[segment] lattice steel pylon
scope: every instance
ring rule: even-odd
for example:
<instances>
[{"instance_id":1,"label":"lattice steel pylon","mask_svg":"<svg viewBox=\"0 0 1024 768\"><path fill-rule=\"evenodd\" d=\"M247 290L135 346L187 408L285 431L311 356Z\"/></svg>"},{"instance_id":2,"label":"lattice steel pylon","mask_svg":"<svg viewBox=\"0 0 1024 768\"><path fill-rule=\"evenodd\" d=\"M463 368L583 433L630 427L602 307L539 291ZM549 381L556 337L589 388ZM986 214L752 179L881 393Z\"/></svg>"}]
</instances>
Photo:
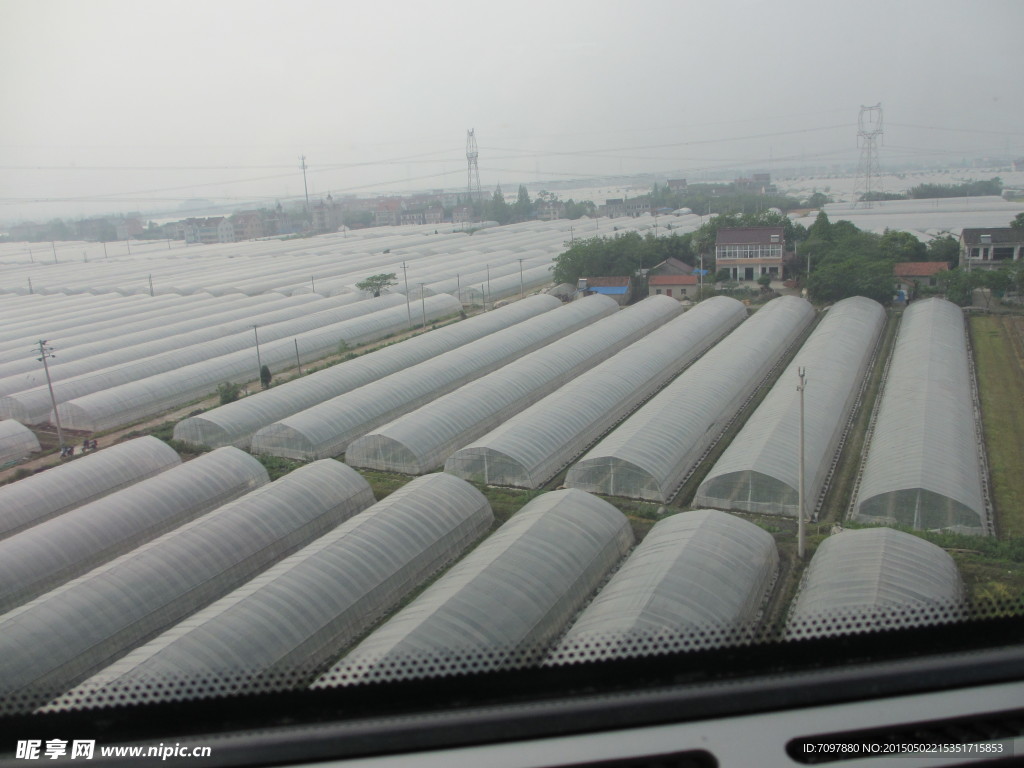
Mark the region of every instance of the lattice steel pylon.
<instances>
[{"instance_id":1,"label":"lattice steel pylon","mask_svg":"<svg viewBox=\"0 0 1024 768\"><path fill-rule=\"evenodd\" d=\"M481 199L482 197L479 174L478 159L478 149L474 133L475 129L469 129L467 132L467 140L466 153L468 168L467 187L468 205Z\"/></svg>"},{"instance_id":2,"label":"lattice steel pylon","mask_svg":"<svg viewBox=\"0 0 1024 768\"><path fill-rule=\"evenodd\" d=\"M872 193L881 191L881 181L878 160L878 146L883 133L883 116L881 104L870 107L861 106L858 121L858 145L861 150L859 174L863 188L863 192L858 203L867 208L873 207Z\"/></svg>"}]
</instances>

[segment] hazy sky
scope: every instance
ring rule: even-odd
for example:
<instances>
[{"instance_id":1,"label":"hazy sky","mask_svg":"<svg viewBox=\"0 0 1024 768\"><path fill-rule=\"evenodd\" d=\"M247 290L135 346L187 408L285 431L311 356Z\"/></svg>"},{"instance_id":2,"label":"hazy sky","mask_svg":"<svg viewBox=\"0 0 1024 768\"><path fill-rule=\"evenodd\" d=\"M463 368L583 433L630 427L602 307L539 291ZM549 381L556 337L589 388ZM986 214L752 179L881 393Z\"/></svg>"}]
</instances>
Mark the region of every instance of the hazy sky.
<instances>
[{"instance_id":1,"label":"hazy sky","mask_svg":"<svg viewBox=\"0 0 1024 768\"><path fill-rule=\"evenodd\" d=\"M0 0L0 221L170 207L191 196L244 201L303 194L299 157L306 154L311 195L466 186L465 130L476 128L483 188L520 182L638 172L682 170L694 180L704 172L781 168L800 160L828 164L855 160L858 108L882 102L885 124L882 165L936 153L953 161L989 153L1024 155L1024 91L1022 87L1024 4L1021 0L687 1L521 0L506 3L321 0Z\"/></svg>"}]
</instances>

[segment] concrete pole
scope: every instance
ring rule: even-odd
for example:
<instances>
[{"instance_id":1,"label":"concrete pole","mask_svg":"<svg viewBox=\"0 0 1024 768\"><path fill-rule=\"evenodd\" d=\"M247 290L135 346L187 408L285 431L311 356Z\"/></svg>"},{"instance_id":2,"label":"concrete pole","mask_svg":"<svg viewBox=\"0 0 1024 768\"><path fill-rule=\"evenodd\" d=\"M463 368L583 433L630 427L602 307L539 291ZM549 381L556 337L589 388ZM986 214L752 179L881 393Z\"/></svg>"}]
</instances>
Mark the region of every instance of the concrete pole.
<instances>
[{"instance_id":1,"label":"concrete pole","mask_svg":"<svg viewBox=\"0 0 1024 768\"><path fill-rule=\"evenodd\" d=\"M805 461L804 398L804 391L806 386L805 369L802 365L797 369L800 382L797 388L800 397L799 440L798 503L798 559L802 561L805 556L805 483L804 479Z\"/></svg>"}]
</instances>

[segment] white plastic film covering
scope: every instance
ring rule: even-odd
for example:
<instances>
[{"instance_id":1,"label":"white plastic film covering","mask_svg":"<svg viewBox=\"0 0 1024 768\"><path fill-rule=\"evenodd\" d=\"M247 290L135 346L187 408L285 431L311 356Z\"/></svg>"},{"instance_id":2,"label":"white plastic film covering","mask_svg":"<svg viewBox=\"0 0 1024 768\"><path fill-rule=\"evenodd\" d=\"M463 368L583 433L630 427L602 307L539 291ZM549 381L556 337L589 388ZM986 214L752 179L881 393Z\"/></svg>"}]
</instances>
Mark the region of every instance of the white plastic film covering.
<instances>
[{"instance_id":1,"label":"white plastic film covering","mask_svg":"<svg viewBox=\"0 0 1024 768\"><path fill-rule=\"evenodd\" d=\"M894 524L916 529L933 530L939 529L978 535L993 533L984 502L963 312L955 304L936 298L915 302L904 312L866 460L853 519L863 523Z\"/></svg>"},{"instance_id":2,"label":"white plastic film covering","mask_svg":"<svg viewBox=\"0 0 1024 768\"><path fill-rule=\"evenodd\" d=\"M38 439L32 431L16 420L2 420L0 424L0 466L26 458L32 453L40 451L41 447Z\"/></svg>"},{"instance_id":3,"label":"white plastic film covering","mask_svg":"<svg viewBox=\"0 0 1024 768\"><path fill-rule=\"evenodd\" d=\"M151 435L118 444L13 483L0 487L0 540L25 529L179 465L181 461L176 451L162 441Z\"/></svg>"},{"instance_id":4,"label":"white plastic film covering","mask_svg":"<svg viewBox=\"0 0 1024 768\"><path fill-rule=\"evenodd\" d=\"M174 438L191 444L215 447L230 445L247 448L253 434L261 428L344 393L420 363L517 323L561 306L556 298L549 296L533 296L492 312L484 313L384 348L379 350L181 421L175 427Z\"/></svg>"},{"instance_id":5,"label":"white plastic film covering","mask_svg":"<svg viewBox=\"0 0 1024 768\"><path fill-rule=\"evenodd\" d=\"M0 695L45 703L144 642L258 575L263 571L374 503L370 485L357 473L337 462L325 461L303 467L133 551L11 613L0 618Z\"/></svg>"},{"instance_id":6,"label":"white plastic film covering","mask_svg":"<svg viewBox=\"0 0 1024 768\"><path fill-rule=\"evenodd\" d=\"M0 541L0 614L41 594L224 504L266 483L270 477L258 461L238 449L227 447L204 455L30 528Z\"/></svg>"},{"instance_id":7,"label":"white plastic film covering","mask_svg":"<svg viewBox=\"0 0 1024 768\"><path fill-rule=\"evenodd\" d=\"M800 418L799 369L804 367L807 383L804 391L805 491L808 512L812 511L823 486L885 320L885 312L877 302L863 297L852 297L839 302L830 309L744 427L715 464L698 489L693 505L796 517L798 504Z\"/></svg>"},{"instance_id":8,"label":"white plastic film covering","mask_svg":"<svg viewBox=\"0 0 1024 768\"><path fill-rule=\"evenodd\" d=\"M178 296L121 298L115 309L94 309L79 299L71 311L56 309L41 317L22 317L22 323L6 324L0 334L7 341L0 341L0 375L5 379L21 370L26 370L22 364L35 361L35 369L43 367L26 351L36 347L40 338L44 338L61 353L54 363L96 353L116 345L117 332L123 330L130 321L132 333L169 325L182 314L202 314L220 306L220 299L205 294L186 297ZM239 302L231 301L222 305L225 311L237 306ZM7 393L7 385L0 385L0 392Z\"/></svg>"},{"instance_id":9,"label":"white plastic film covering","mask_svg":"<svg viewBox=\"0 0 1024 768\"><path fill-rule=\"evenodd\" d=\"M579 376L479 439L452 454L445 463L445 471L475 482L530 488L539 488L616 422L747 317L740 301L725 297L717 297L701 303L681 317L672 320L586 373Z\"/></svg>"},{"instance_id":10,"label":"white plastic film covering","mask_svg":"<svg viewBox=\"0 0 1024 768\"><path fill-rule=\"evenodd\" d=\"M352 442L346 451L345 459L350 465L412 474L422 474L441 466L452 453L591 369L596 365L676 317L682 310L678 302L665 296L655 296L643 300L526 356L456 390Z\"/></svg>"},{"instance_id":11,"label":"white plastic film covering","mask_svg":"<svg viewBox=\"0 0 1024 768\"><path fill-rule=\"evenodd\" d=\"M374 429L518 358L523 356L617 311L616 302L606 297L589 297L527 320L354 390L264 427L254 435L251 444L253 452L302 459L310 459L337 455L346 450L351 442Z\"/></svg>"},{"instance_id":12,"label":"white plastic film covering","mask_svg":"<svg viewBox=\"0 0 1024 768\"><path fill-rule=\"evenodd\" d=\"M788 620L787 631L791 636L805 636L829 633L830 620L872 616L870 627L878 627L880 614L888 616L904 625L914 622L911 609L955 609L964 598L964 589L955 562L943 549L914 535L886 528L846 530L829 537L819 546L805 572Z\"/></svg>"},{"instance_id":13,"label":"white plastic film covering","mask_svg":"<svg viewBox=\"0 0 1024 768\"><path fill-rule=\"evenodd\" d=\"M436 572L452 562L489 530L494 518L486 498L468 483L446 474L434 474L414 480L215 603L192 616L82 684L71 696L88 694L98 688L131 688L135 701L147 691L154 697L167 696L168 686L206 683L205 688L220 693L272 684L264 676L277 675L279 685L307 684L324 664L340 657L357 638Z\"/></svg>"},{"instance_id":14,"label":"white plastic film covering","mask_svg":"<svg viewBox=\"0 0 1024 768\"><path fill-rule=\"evenodd\" d=\"M223 382L242 382L258 379L260 364L268 366L274 372L296 365L296 342L300 362L304 363L337 352L341 341L351 347L377 340L408 328L407 309L399 304L289 338L261 344L258 358L254 347L211 359L58 404L62 422L75 430L94 431L115 428L153 415L211 393ZM459 309L457 301L448 295L427 298L426 309L428 321L455 314Z\"/></svg>"},{"instance_id":15,"label":"white plastic film covering","mask_svg":"<svg viewBox=\"0 0 1024 768\"><path fill-rule=\"evenodd\" d=\"M533 500L404 609L376 631L318 680L317 686L331 686L375 677L389 679L416 677L432 667L433 674L462 671L467 664L482 668L502 666L544 652L630 548L634 538L627 518L610 504L585 493L571 489L544 494Z\"/></svg>"},{"instance_id":16,"label":"white plastic film covering","mask_svg":"<svg viewBox=\"0 0 1024 768\"><path fill-rule=\"evenodd\" d=\"M814 318L814 310L808 302L795 297L783 296L769 302L695 363L569 469L564 485L602 494L638 498L664 502L674 495L686 474L714 441L767 374Z\"/></svg>"},{"instance_id":17,"label":"white plastic film covering","mask_svg":"<svg viewBox=\"0 0 1024 768\"><path fill-rule=\"evenodd\" d=\"M750 632L777 574L779 559L773 536L753 523L714 509L679 513L658 522L569 630L551 657L554 662L648 654L650 641L665 649L728 642L730 633Z\"/></svg>"},{"instance_id":18,"label":"white plastic film covering","mask_svg":"<svg viewBox=\"0 0 1024 768\"><path fill-rule=\"evenodd\" d=\"M0 329L0 370L10 361L18 359L18 355L9 352L37 342L39 333L45 328L46 334L67 338L123 325L125 317L140 317L145 324L150 317L166 319L166 313L171 306L189 307L215 298L208 295L198 295L187 297L176 296L156 297L119 297L116 303L106 306L97 306L91 303L96 297L78 297L74 300L75 308L73 312L69 312L58 306L28 305L21 303L9 296L4 297L5 306L9 308L12 319ZM55 297L43 297L36 294L30 298L48 301Z\"/></svg>"},{"instance_id":19,"label":"white plastic film covering","mask_svg":"<svg viewBox=\"0 0 1024 768\"><path fill-rule=\"evenodd\" d=\"M238 349L249 346L253 324L267 325L332 309L344 301L323 299L318 301L283 296L272 301L246 296L243 302L230 302L224 307L212 306L204 311L193 308L194 317L183 321L178 313L170 310L149 321L139 321L134 316L123 319L119 328L105 330L94 335L95 340L66 339L51 335L48 340L57 352L49 367L51 381L58 381L94 371L133 362L162 353L216 340L219 346L229 337L235 337ZM0 365L0 393L9 394L46 383L42 365L30 354L17 361ZM139 331L139 323L153 326Z\"/></svg>"},{"instance_id":20,"label":"white plastic film covering","mask_svg":"<svg viewBox=\"0 0 1024 768\"><path fill-rule=\"evenodd\" d=\"M202 342L149 355L134 356L117 364L53 382L53 388L59 409L67 402L96 393L107 392L120 385L157 378L162 382L172 375L180 380L182 370L190 372L192 379L200 371L224 369L224 360L253 360L251 368L258 380L259 366L256 362L256 342L259 341L261 354L265 349L272 364L295 362L294 340L298 339L302 350L303 339L318 329L329 331L335 340L329 352L336 348L341 335L334 335L339 327L404 303L400 298L392 296L355 303L292 318L254 329L255 319L246 331L215 337ZM52 407L49 388L44 384L0 399L0 412L33 424L48 419ZM291 356L274 358L271 350L284 347L291 349ZM76 417L68 415L69 428L93 431L91 426L75 426ZM123 423L112 420L107 427L118 426ZM248 373L249 367L241 367L241 371Z\"/></svg>"}]
</instances>

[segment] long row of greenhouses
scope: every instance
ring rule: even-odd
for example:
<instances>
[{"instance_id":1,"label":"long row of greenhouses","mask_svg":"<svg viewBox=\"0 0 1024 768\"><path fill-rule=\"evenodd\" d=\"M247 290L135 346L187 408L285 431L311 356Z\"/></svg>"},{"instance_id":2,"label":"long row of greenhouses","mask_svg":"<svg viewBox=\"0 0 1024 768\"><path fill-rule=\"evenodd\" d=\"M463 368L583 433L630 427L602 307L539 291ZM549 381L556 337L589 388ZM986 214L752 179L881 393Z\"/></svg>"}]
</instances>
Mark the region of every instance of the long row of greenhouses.
<instances>
[{"instance_id":1,"label":"long row of greenhouses","mask_svg":"<svg viewBox=\"0 0 1024 768\"><path fill-rule=\"evenodd\" d=\"M582 374L530 407L504 421L497 428L451 454L444 464L445 471L468 480L494 485L539 488L626 414L667 382L746 317L744 306L734 298L718 297L708 300L637 341L592 369Z\"/></svg>"},{"instance_id":2,"label":"long row of greenhouses","mask_svg":"<svg viewBox=\"0 0 1024 768\"><path fill-rule=\"evenodd\" d=\"M172 322L171 318L197 310L203 312L212 307L222 308L226 311L242 302L252 302L251 306L261 306L277 297L271 294L261 297L238 297L226 303L209 294L198 294L187 296L172 294L156 297L142 296L122 297L116 294L116 298L106 299L107 306L96 306L82 296L37 297L45 304L37 305L24 301L30 297L4 297L4 302L13 318L0 331L0 362L6 371L8 362L20 359L19 352L24 346L37 341L36 335L42 322L49 335L59 334L62 345L70 341L72 347L89 342L90 336L104 330L123 329L126 320L130 320L133 330L143 330Z\"/></svg>"},{"instance_id":3,"label":"long row of greenhouses","mask_svg":"<svg viewBox=\"0 0 1024 768\"><path fill-rule=\"evenodd\" d=\"M241 383L256 378L260 372L261 363L273 373L312 361L337 352L341 344L352 347L376 341L409 328L406 307L393 306L299 334L290 339L281 339L261 344L258 350L242 350L83 396L58 404L61 421L73 429L95 431L119 427L212 393L221 382ZM450 295L425 298L423 312L428 322L455 315L459 310L458 302Z\"/></svg>"},{"instance_id":4,"label":"long row of greenhouses","mask_svg":"<svg viewBox=\"0 0 1024 768\"><path fill-rule=\"evenodd\" d=\"M0 695L29 707L44 704L109 664L113 660L243 584L373 504L374 498L368 483L349 467L330 460L305 466L202 517L13 612L0 617Z\"/></svg>"},{"instance_id":5,"label":"long row of greenhouses","mask_svg":"<svg viewBox=\"0 0 1024 768\"><path fill-rule=\"evenodd\" d=\"M799 371L804 371L804 437L806 513L812 511L825 481L886 318L880 304L863 297L852 297L831 307L766 397L704 479L696 493L693 505L796 517L799 497L800 393Z\"/></svg>"},{"instance_id":6,"label":"long row of greenhouses","mask_svg":"<svg viewBox=\"0 0 1024 768\"><path fill-rule=\"evenodd\" d=\"M324 664L335 661L367 630L394 609L426 580L462 555L468 547L486 534L494 518L485 496L470 485L448 474L433 474L412 481L229 594L131 653L82 684L70 697L94 693L99 689L133 688L137 697L164 696L178 684L186 688L195 680L210 680L218 693L268 687L275 683L289 685L309 683Z\"/></svg>"},{"instance_id":7,"label":"long row of greenhouses","mask_svg":"<svg viewBox=\"0 0 1024 768\"><path fill-rule=\"evenodd\" d=\"M261 428L344 393L431 359L449 351L561 306L560 302L552 296L536 295L491 312L480 314L389 346L259 393L182 420L175 427L173 438L190 444L211 447L231 445L248 449L252 435Z\"/></svg>"},{"instance_id":8,"label":"long row of greenhouses","mask_svg":"<svg viewBox=\"0 0 1024 768\"><path fill-rule=\"evenodd\" d=\"M8 296L26 310L5 348L0 338L0 415L33 425L51 419L53 408L37 343L45 338L51 352L48 364L56 402L83 431L111 428L127 422L104 415L90 415L111 400L133 400L128 390L101 397L99 393L143 378L186 367L202 360L287 338L293 339L309 327L291 327L302 321L316 322L350 302L354 313L388 302L421 304L406 309L407 320L420 321L423 308L420 298L447 293L457 303L494 303L496 299L524 294L550 281L551 260L564 248L567 222L532 222L514 226L482 228L473 234L415 229L404 232L368 232L319 238L315 243L252 242L177 251L111 255L72 262L15 264L0 279L0 290L19 290L19 270L41 293ZM373 300L353 287L371 274L395 274L389 294ZM314 351L300 350L298 355L281 355L279 365L308 361ZM579 236L597 232L597 222L577 222ZM63 288L75 295L39 294L57 287L62 275L68 279ZM328 294L317 293L317 279L332 283ZM635 227L623 220L622 232ZM144 418L136 409L131 418Z\"/></svg>"},{"instance_id":9,"label":"long row of greenhouses","mask_svg":"<svg viewBox=\"0 0 1024 768\"><path fill-rule=\"evenodd\" d=\"M904 313L870 441L852 519L861 523L892 524L919 529L941 529L976 535L993 534L992 523L985 501L979 452L981 448L972 396L972 375L969 365L965 322L960 308L944 299L933 298L915 302Z\"/></svg>"},{"instance_id":10,"label":"long row of greenhouses","mask_svg":"<svg viewBox=\"0 0 1024 768\"><path fill-rule=\"evenodd\" d=\"M452 453L559 388L583 375L599 363L677 317L681 310L679 302L664 296L653 296L575 332L458 389L353 441L346 450L345 459L350 465L413 474L423 474L441 466Z\"/></svg>"},{"instance_id":11,"label":"long row of greenhouses","mask_svg":"<svg viewBox=\"0 0 1024 768\"><path fill-rule=\"evenodd\" d=\"M383 424L471 381L616 312L618 304L606 297L593 296L563 306L378 380L264 427L252 437L251 447L254 452L301 459L323 458L340 454L347 449L349 443Z\"/></svg>"},{"instance_id":12,"label":"long row of greenhouses","mask_svg":"<svg viewBox=\"0 0 1024 768\"><path fill-rule=\"evenodd\" d=\"M572 466L567 475L564 485L597 493L666 502L675 494L686 475L794 342L805 332L816 314L809 303L796 297L782 296L766 304Z\"/></svg>"},{"instance_id":13,"label":"long row of greenhouses","mask_svg":"<svg viewBox=\"0 0 1024 768\"><path fill-rule=\"evenodd\" d=\"M402 297L391 295L304 314L298 306L291 318L254 329L251 323L247 329L220 336L209 337L203 332L186 333L188 346L166 348L159 344L154 354L146 355L137 350L134 356L125 358L117 355L119 361L109 367L75 375L53 382L54 397L60 405L95 392L103 393L121 385L210 361L236 353L256 357L256 345L282 340L289 344L297 337L318 329L335 331L340 324L359 318L366 318L400 306L402 319L406 321L405 302ZM0 398L0 413L27 423L38 423L47 419L52 409L50 390L45 382L41 385ZM452 298L444 304L448 314L459 310ZM334 348L342 336L334 335Z\"/></svg>"},{"instance_id":14,"label":"long row of greenhouses","mask_svg":"<svg viewBox=\"0 0 1024 768\"><path fill-rule=\"evenodd\" d=\"M268 325L335 308L356 300L357 296L333 298L293 297L275 294L225 301L216 297L185 307L172 307L142 318L135 315L120 319L120 324L112 327L103 324L97 329L85 325L81 333L59 338L59 356L50 364L50 378L54 381L125 362L251 330L254 324ZM0 392L19 391L6 382L18 374L35 373L42 377L41 365L22 351L18 356L3 363L5 378L0 383Z\"/></svg>"},{"instance_id":15,"label":"long row of greenhouses","mask_svg":"<svg viewBox=\"0 0 1024 768\"><path fill-rule=\"evenodd\" d=\"M4 538L177 466L181 463L177 452L161 440L150 435L115 445L79 459L0 487L0 540Z\"/></svg>"},{"instance_id":16,"label":"long row of greenhouses","mask_svg":"<svg viewBox=\"0 0 1024 768\"><path fill-rule=\"evenodd\" d=\"M266 470L258 461L239 450L228 447L209 453L33 526L0 541L0 613L9 610L230 501L251 491L269 480Z\"/></svg>"}]
</instances>

